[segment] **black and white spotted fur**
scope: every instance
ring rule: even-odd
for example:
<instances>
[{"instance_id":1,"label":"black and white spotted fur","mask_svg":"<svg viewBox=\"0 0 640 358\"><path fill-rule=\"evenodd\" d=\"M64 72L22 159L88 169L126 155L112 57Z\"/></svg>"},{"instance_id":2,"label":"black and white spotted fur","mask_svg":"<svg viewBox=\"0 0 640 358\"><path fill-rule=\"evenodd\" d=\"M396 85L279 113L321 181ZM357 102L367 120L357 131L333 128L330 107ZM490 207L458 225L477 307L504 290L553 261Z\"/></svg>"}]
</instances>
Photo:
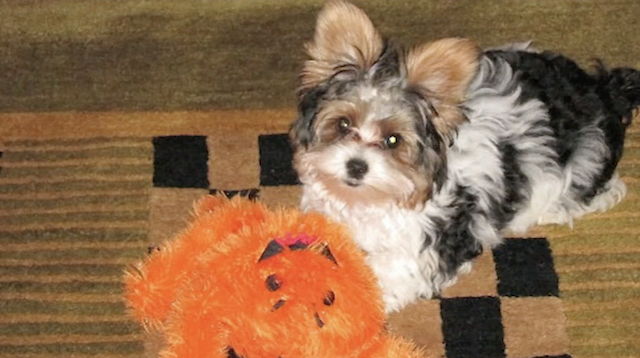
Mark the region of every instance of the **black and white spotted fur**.
<instances>
[{"instance_id":1,"label":"black and white spotted fur","mask_svg":"<svg viewBox=\"0 0 640 358\"><path fill-rule=\"evenodd\" d=\"M587 73L566 57L554 53L533 51L524 46L517 45L483 52L477 72L461 107L468 121L459 126L452 144L446 150L446 164L431 197L419 211L392 205L348 205L313 179L300 177L304 185L302 209L320 211L350 226L355 240L367 254L367 260L377 276L382 288L387 311L397 310L420 297L432 297L454 282L457 275L469 269L470 261L486 248L500 244L503 231L523 232L533 225L552 223L572 223L573 219L589 213L606 210L620 201L626 193L625 186L614 171L622 155L626 127L631 123L633 110L640 104L640 73L634 69L618 68L609 71L600 66L595 74ZM298 131L311 131L313 115L327 94L312 92L301 100L300 117L292 127ZM422 127L425 117L417 120L417 131L425 143L432 141L432 132ZM390 76L401 74L396 61L386 61L384 73ZM393 173L388 173L388 180L393 180Z\"/></svg>"}]
</instances>

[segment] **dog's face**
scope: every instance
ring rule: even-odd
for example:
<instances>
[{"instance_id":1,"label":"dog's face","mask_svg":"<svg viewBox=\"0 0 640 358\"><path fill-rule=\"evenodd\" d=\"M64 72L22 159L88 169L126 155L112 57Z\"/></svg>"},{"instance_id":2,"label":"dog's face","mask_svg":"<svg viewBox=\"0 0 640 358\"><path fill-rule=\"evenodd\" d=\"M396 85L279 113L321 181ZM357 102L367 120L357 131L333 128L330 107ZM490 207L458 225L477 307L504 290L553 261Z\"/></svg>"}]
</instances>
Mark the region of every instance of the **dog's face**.
<instances>
[{"instance_id":1,"label":"dog's face","mask_svg":"<svg viewBox=\"0 0 640 358\"><path fill-rule=\"evenodd\" d=\"M300 78L299 99L299 115L291 129L290 136L295 150L294 165L303 183L309 186L319 182L331 194L346 202L389 203L406 207L421 205L429 198L435 184L440 183L446 176L446 150L458 126L465 120L458 106L476 70L479 52L475 45L465 39L445 39L413 48L406 51L396 48L383 40L371 21L362 10L344 1L330 1L319 15L313 40L306 45L310 59L305 62Z\"/></svg>"}]
</instances>

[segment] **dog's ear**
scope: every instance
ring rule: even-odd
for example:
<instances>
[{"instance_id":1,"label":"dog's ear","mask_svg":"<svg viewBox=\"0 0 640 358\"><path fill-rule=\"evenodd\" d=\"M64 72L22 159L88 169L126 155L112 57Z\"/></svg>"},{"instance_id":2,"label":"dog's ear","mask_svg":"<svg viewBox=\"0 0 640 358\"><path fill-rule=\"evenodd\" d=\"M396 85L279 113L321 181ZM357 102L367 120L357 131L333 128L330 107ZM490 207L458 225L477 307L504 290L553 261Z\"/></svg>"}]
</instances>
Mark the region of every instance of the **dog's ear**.
<instances>
[{"instance_id":1,"label":"dog's ear","mask_svg":"<svg viewBox=\"0 0 640 358\"><path fill-rule=\"evenodd\" d=\"M341 0L333 0L328 2L318 16L313 40L305 46L310 58L305 64L300 77L300 94L316 86L330 78L339 74L352 75L368 70L380 56L383 50L383 40L371 21L364 11L352 4Z\"/></svg>"},{"instance_id":2,"label":"dog's ear","mask_svg":"<svg viewBox=\"0 0 640 358\"><path fill-rule=\"evenodd\" d=\"M480 54L480 50L478 46L469 40L460 38L447 38L419 46L408 51L405 60L407 82L409 89L416 92L431 103L435 110L433 121L435 128L443 138L450 138L454 131L464 120L463 116L458 107L463 98L470 83L477 70Z\"/></svg>"}]
</instances>

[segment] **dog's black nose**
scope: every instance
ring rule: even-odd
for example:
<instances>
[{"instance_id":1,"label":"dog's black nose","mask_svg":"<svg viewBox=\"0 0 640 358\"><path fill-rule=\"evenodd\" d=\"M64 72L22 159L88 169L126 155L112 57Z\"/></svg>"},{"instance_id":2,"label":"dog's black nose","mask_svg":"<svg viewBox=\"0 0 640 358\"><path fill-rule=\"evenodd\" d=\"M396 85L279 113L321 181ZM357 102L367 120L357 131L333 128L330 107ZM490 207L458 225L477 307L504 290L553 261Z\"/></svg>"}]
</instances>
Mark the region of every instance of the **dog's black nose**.
<instances>
[{"instance_id":1,"label":"dog's black nose","mask_svg":"<svg viewBox=\"0 0 640 358\"><path fill-rule=\"evenodd\" d=\"M346 163L347 171L348 175L352 178L357 179L362 179L368 171L368 164L364 161L360 159L351 159Z\"/></svg>"}]
</instances>

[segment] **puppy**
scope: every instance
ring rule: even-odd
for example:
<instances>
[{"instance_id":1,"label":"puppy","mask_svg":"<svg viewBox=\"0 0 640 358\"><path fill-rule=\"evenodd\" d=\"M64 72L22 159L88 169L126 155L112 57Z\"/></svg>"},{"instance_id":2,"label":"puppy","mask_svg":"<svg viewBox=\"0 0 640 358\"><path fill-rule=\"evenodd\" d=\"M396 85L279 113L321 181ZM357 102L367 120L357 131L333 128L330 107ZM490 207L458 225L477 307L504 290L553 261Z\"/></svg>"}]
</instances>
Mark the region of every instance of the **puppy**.
<instances>
[{"instance_id":1,"label":"puppy","mask_svg":"<svg viewBox=\"0 0 640 358\"><path fill-rule=\"evenodd\" d=\"M455 281L458 274L469 270L471 260L485 248L500 244L503 231L522 232L533 225L550 223L571 224L573 218L610 208L621 200L627 191L615 171L622 154L625 131L631 121L634 108L640 104L640 72L626 68L607 70L600 65L595 74L588 74L567 57L547 52L536 52L524 44L482 51L469 40L456 38L443 39L404 50L384 40L364 12L348 2L332 1L320 12L314 37L306 47L309 57L300 73L299 116L291 126L290 137L294 150L294 166L303 185L302 210L316 210L349 226L357 243L367 253L367 261L377 276L388 312L394 311L421 297L430 298Z\"/></svg>"}]
</instances>

